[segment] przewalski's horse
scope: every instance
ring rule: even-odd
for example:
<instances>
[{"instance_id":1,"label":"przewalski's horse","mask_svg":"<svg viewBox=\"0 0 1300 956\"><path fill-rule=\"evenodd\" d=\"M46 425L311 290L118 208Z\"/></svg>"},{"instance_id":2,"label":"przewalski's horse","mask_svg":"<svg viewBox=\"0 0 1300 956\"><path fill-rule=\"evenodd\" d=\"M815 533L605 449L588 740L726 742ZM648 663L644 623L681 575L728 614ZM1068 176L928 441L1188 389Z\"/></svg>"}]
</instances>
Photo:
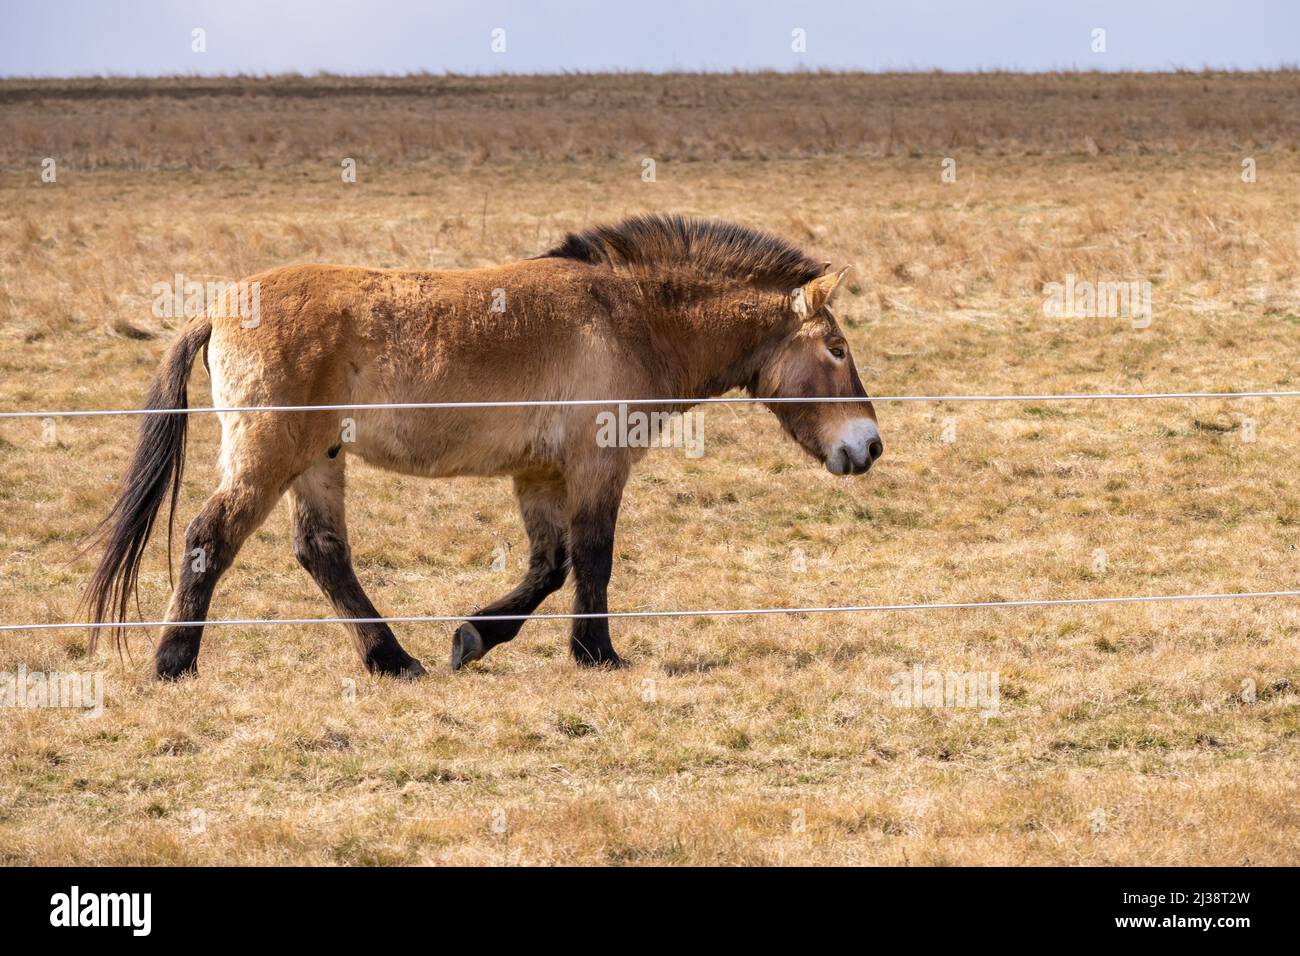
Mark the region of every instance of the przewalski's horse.
<instances>
[{"instance_id":1,"label":"przewalski's horse","mask_svg":"<svg viewBox=\"0 0 1300 956\"><path fill-rule=\"evenodd\" d=\"M539 400L699 398L741 389L758 398L866 397L846 340L826 306L841 279L780 238L734 224L669 216L640 216L575 234L540 258L475 271L409 272L326 266L288 266L253 277L260 294L260 321L249 322L228 302L218 302L183 328L155 375L145 403L151 409L185 409L192 363L204 349L215 407ZM292 511L295 554L343 618L380 617L354 573L344 518L344 468L348 453L400 473L434 477L511 475L530 543L529 570L515 590L478 611L481 616L530 614L574 572L576 614L605 614L616 521L629 469L645 451L597 442L597 415L611 406L221 412L220 484L187 529L184 557L166 621L203 622L215 587L245 541L287 491ZM169 538L182 474L188 415L146 415L119 498L99 528L106 549L86 592L93 621L125 621L149 533L164 500L170 498ZM787 433L834 474L862 474L881 455L882 445L871 403L770 403ZM411 677L425 672L383 622L348 625L365 666L372 672ZM452 639L452 667L458 669L517 635L523 621L486 621L469 614ZM157 677L174 678L196 672L203 626L165 626L154 660ZM571 651L581 665L619 665L605 617L573 619ZM634 406L648 413L686 410L679 404ZM341 438L344 417L351 419L352 442Z\"/></svg>"}]
</instances>

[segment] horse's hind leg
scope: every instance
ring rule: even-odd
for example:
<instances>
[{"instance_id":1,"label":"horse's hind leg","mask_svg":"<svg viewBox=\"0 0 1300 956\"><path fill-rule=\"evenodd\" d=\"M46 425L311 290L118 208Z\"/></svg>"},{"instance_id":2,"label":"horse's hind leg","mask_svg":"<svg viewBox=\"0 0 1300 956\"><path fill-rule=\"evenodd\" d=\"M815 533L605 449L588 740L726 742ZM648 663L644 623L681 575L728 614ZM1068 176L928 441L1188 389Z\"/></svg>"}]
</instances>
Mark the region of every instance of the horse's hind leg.
<instances>
[{"instance_id":1,"label":"horse's hind leg","mask_svg":"<svg viewBox=\"0 0 1300 956\"><path fill-rule=\"evenodd\" d=\"M478 616L531 614L547 597L563 585L568 571L568 557L565 536L565 488L562 478L515 477L515 489L530 544L530 556L528 570L519 585L510 593L485 607L458 628L452 640L451 665L454 670L482 657L492 648L515 637L525 622L521 620L499 621L482 621Z\"/></svg>"},{"instance_id":2,"label":"horse's hind leg","mask_svg":"<svg viewBox=\"0 0 1300 956\"><path fill-rule=\"evenodd\" d=\"M220 578L230 567L244 541L265 519L280 497L279 481L264 475L243 474L232 476L211 495L187 529L179 583L172 597L166 617L167 621L200 622L206 618L213 593ZM196 674L203 625L165 626L155 654L155 675L161 679L173 679Z\"/></svg>"},{"instance_id":3,"label":"horse's hind leg","mask_svg":"<svg viewBox=\"0 0 1300 956\"><path fill-rule=\"evenodd\" d=\"M295 557L310 574L341 616L351 618L373 618L381 616L363 590L353 568L344 515L344 458L322 458L296 479L289 492L294 526L293 546ZM426 672L419 661L407 654L386 623L347 624L367 671L406 678L418 677Z\"/></svg>"}]
</instances>

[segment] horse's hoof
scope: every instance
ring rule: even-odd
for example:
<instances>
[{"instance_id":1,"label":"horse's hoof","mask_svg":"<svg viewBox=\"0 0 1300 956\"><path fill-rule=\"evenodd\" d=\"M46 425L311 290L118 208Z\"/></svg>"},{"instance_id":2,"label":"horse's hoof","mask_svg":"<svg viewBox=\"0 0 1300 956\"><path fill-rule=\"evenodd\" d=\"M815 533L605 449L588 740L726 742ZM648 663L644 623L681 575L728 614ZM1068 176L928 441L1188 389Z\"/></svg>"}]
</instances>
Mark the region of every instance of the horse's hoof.
<instances>
[{"instance_id":1,"label":"horse's hoof","mask_svg":"<svg viewBox=\"0 0 1300 956\"><path fill-rule=\"evenodd\" d=\"M415 680L426 675L426 671L422 663L399 648L393 649L385 648L375 652L364 659L364 665L367 672L375 676L383 676L401 680Z\"/></svg>"},{"instance_id":2,"label":"horse's hoof","mask_svg":"<svg viewBox=\"0 0 1300 956\"><path fill-rule=\"evenodd\" d=\"M578 665L585 667L608 669L612 670L625 668L631 665L622 658L611 648L589 651L585 648L575 649L574 658Z\"/></svg>"},{"instance_id":3,"label":"horse's hoof","mask_svg":"<svg viewBox=\"0 0 1300 956\"><path fill-rule=\"evenodd\" d=\"M453 670L458 670L470 663L483 657L487 651L483 640L477 629L468 622L461 625L456 631L452 639L451 656L451 666Z\"/></svg>"},{"instance_id":4,"label":"horse's hoof","mask_svg":"<svg viewBox=\"0 0 1300 956\"><path fill-rule=\"evenodd\" d=\"M175 668L166 668L159 666L155 668L155 679L166 682L174 682L198 678L198 672L196 664L187 667Z\"/></svg>"},{"instance_id":5,"label":"horse's hoof","mask_svg":"<svg viewBox=\"0 0 1300 956\"><path fill-rule=\"evenodd\" d=\"M197 660L196 656L186 651L168 647L164 644L156 654L154 671L156 679L163 681L175 681L197 677L198 673Z\"/></svg>"},{"instance_id":6,"label":"horse's hoof","mask_svg":"<svg viewBox=\"0 0 1300 956\"><path fill-rule=\"evenodd\" d=\"M426 675L427 671L417 659L411 658L408 664L401 669L396 676L400 679L407 680L415 680Z\"/></svg>"}]
</instances>

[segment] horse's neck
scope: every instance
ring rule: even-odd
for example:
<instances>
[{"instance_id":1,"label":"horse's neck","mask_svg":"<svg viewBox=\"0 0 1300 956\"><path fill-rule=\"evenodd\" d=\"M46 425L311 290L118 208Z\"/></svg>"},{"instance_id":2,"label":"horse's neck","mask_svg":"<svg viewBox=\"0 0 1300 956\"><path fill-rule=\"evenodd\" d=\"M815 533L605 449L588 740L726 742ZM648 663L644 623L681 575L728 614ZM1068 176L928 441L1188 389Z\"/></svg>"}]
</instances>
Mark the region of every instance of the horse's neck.
<instances>
[{"instance_id":1,"label":"horse's neck","mask_svg":"<svg viewBox=\"0 0 1300 956\"><path fill-rule=\"evenodd\" d=\"M698 397L715 397L733 389L747 387L765 363L791 332L790 323L778 306L778 298L770 293L760 294L747 293L737 296L696 302L676 312L681 327L680 374L677 386L680 394Z\"/></svg>"}]
</instances>

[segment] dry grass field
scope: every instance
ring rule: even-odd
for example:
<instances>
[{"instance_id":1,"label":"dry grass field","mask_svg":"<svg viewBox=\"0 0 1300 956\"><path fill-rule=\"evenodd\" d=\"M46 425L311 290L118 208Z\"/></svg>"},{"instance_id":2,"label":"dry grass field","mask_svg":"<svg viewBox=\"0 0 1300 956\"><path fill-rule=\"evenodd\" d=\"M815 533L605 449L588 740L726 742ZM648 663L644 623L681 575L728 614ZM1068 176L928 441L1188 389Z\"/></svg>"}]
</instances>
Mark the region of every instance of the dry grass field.
<instances>
[{"instance_id":1,"label":"dry grass field","mask_svg":"<svg viewBox=\"0 0 1300 956\"><path fill-rule=\"evenodd\" d=\"M151 315L151 286L176 274L233 279L285 263L323 261L415 269L473 267L533 254L572 228L646 209L725 217L771 229L856 272L837 309L870 392L884 395L1296 389L1300 373L1300 74L795 76L13 81L0 82L0 409L135 407L175 325ZM414 684L367 677L339 626L210 628L198 681L163 686L148 679L149 637L136 631L126 663L76 630L0 634L0 671L104 671L106 703L98 719L61 709L0 709L0 863L607 864L1297 864L1300 853L1300 604L1287 600L614 622L614 644L634 665L617 673L580 670L569 660L564 622L535 622L480 664L453 676L446 663L452 626L396 628L432 673ZM795 447L761 407L707 409L703 458L654 450L627 487L610 598L616 610L994 600L1297 588L1300 488L1295 479L1300 400L880 404L886 457L864 479L835 479ZM380 609L399 616L465 612L511 587L528 551L507 481L420 482L352 464L348 516L360 576ZM106 510L135 438L133 418L0 421L0 618L6 623L71 620L91 562L76 546ZM317 617L333 613L290 553L288 512L281 506L245 548L215 598L214 617ZM1153 321L1045 316L1043 286L1066 279L1150 281ZM895 706L890 676L914 667L999 675L999 711ZM194 420L180 525L214 484L217 423ZM164 541L156 538L142 574L142 612L160 615L169 593ZM209 401L201 366L190 384L193 404ZM345 157L358 160L357 183L340 181ZM57 160L57 182L41 182L42 158ZM567 611L571 585L542 608ZM644 157L656 159L656 182L641 181ZM941 181L943 159L956 160L956 182Z\"/></svg>"}]
</instances>

